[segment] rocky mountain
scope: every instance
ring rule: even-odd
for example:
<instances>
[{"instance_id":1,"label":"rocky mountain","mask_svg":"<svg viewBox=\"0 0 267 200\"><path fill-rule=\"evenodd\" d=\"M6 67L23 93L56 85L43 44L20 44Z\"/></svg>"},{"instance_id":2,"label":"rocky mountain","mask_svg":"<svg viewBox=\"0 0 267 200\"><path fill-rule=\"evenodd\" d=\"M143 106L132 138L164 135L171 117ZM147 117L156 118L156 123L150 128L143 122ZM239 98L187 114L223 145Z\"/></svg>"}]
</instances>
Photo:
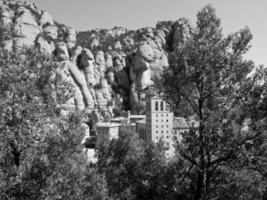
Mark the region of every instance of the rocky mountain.
<instances>
[{"instance_id":1,"label":"rocky mountain","mask_svg":"<svg viewBox=\"0 0 267 200\"><path fill-rule=\"evenodd\" d=\"M53 18L47 11L43 11L36 7L34 4L18 0L0 0L0 16L1 30L5 33L1 39L1 46L8 51L25 47L30 47L34 46L44 53L51 55L58 64L57 74L61 76L63 82L69 83L72 87L73 97L70 98L63 107L68 110L73 108L86 109L90 112L97 109L113 115L114 108L119 107L124 110L132 110L133 112L140 113L144 104L145 91L157 81L164 68L168 67L171 61L171 57L175 54L175 49L178 45L182 45L191 29L190 25L185 19L181 19L175 22L170 21L166 22L158 22L155 28L147 27L135 31L126 29L121 27L115 27L112 29L96 29L84 32L77 32L73 29L57 22Z\"/></svg>"}]
</instances>

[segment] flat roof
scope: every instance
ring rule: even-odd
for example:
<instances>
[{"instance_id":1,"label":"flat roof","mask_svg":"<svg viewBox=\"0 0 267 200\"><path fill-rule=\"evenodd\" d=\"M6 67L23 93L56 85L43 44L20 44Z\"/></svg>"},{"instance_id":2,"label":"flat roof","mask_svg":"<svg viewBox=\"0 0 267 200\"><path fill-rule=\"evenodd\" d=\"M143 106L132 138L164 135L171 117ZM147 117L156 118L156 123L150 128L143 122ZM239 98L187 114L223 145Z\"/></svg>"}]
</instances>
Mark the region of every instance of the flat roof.
<instances>
[{"instance_id":1,"label":"flat roof","mask_svg":"<svg viewBox=\"0 0 267 200\"><path fill-rule=\"evenodd\" d=\"M122 125L119 123L105 122L98 122L96 125L96 127L109 127L107 128L118 127Z\"/></svg>"},{"instance_id":2,"label":"flat roof","mask_svg":"<svg viewBox=\"0 0 267 200\"><path fill-rule=\"evenodd\" d=\"M145 118L147 116L145 115L130 115L130 119L133 118L131 119L138 118L136 119L141 118Z\"/></svg>"},{"instance_id":3,"label":"flat roof","mask_svg":"<svg viewBox=\"0 0 267 200\"><path fill-rule=\"evenodd\" d=\"M121 127L127 127L125 128L129 127L133 127L137 125L134 123L128 123L126 124L121 124Z\"/></svg>"},{"instance_id":4,"label":"flat roof","mask_svg":"<svg viewBox=\"0 0 267 200\"><path fill-rule=\"evenodd\" d=\"M121 121L127 119L124 117L118 117L111 119L111 121Z\"/></svg>"},{"instance_id":5,"label":"flat roof","mask_svg":"<svg viewBox=\"0 0 267 200\"><path fill-rule=\"evenodd\" d=\"M129 119L143 119L147 116L143 115L131 115L130 114ZM127 117L117 117L110 120L112 122L120 122L124 120L127 120Z\"/></svg>"}]
</instances>

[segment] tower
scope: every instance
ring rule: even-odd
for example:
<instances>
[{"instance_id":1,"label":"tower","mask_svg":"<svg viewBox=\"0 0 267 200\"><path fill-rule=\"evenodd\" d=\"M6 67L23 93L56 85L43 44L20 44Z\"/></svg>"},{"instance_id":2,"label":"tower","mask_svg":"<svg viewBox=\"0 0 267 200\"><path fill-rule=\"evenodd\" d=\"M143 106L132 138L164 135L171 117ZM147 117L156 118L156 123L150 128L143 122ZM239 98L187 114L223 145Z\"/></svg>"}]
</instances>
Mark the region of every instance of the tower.
<instances>
[{"instance_id":1,"label":"tower","mask_svg":"<svg viewBox=\"0 0 267 200\"><path fill-rule=\"evenodd\" d=\"M168 110L166 102L162 100L163 99L158 96L153 94L153 92L149 91L148 91L146 95L146 139L152 141L156 143L162 140L165 144L168 148L168 145L172 150L173 140L172 134L173 126L173 113ZM167 150L166 153L167 157L171 156L171 151Z\"/></svg>"}]
</instances>

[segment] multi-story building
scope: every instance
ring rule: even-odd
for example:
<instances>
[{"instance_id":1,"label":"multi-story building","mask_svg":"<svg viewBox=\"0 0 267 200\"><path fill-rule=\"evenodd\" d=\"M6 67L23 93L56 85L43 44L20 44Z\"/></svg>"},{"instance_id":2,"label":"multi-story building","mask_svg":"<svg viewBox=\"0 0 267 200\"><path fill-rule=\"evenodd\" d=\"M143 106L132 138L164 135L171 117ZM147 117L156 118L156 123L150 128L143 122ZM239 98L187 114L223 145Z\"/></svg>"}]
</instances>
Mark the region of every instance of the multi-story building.
<instances>
[{"instance_id":1,"label":"multi-story building","mask_svg":"<svg viewBox=\"0 0 267 200\"><path fill-rule=\"evenodd\" d=\"M174 154L173 141L173 133L172 135L173 127L173 122L174 118L173 114L169 109L166 102L162 100L159 96L151 94L152 93L147 93L146 98L146 119L144 120L138 121L136 124L136 129L140 136L140 138L145 140L146 141L152 141L156 143L158 143L160 140L164 142L167 148L166 153L166 157L170 157Z\"/></svg>"},{"instance_id":2,"label":"multi-story building","mask_svg":"<svg viewBox=\"0 0 267 200\"><path fill-rule=\"evenodd\" d=\"M117 123L104 122L100 122L96 124L96 131L97 135L96 146L99 147L100 145L100 144L104 143L113 139L117 139L119 136L119 130L121 125Z\"/></svg>"},{"instance_id":3,"label":"multi-story building","mask_svg":"<svg viewBox=\"0 0 267 200\"><path fill-rule=\"evenodd\" d=\"M120 117L111 119L111 123L105 123L101 122L96 124L97 140L97 147L101 143L109 140L118 138L122 129L126 127L128 131L129 130L136 131L139 135L140 138L146 141L151 141L157 143L161 141L165 144L166 150L166 157L169 158L175 155L175 141L180 142L182 139L181 133L189 130L189 129L192 124L189 124L184 118L180 117L174 118L173 112L170 111L168 104L164 101L158 96L151 93L149 90L146 95L146 115L132 115L128 112L124 117Z\"/></svg>"},{"instance_id":4,"label":"multi-story building","mask_svg":"<svg viewBox=\"0 0 267 200\"><path fill-rule=\"evenodd\" d=\"M96 138L97 147L99 147L100 143L106 142L119 137L122 130L126 128L127 130L132 131L134 132L136 129L136 121L138 121L145 118L145 115L131 115L130 112L127 112L124 116L111 119L110 122L100 122L96 124Z\"/></svg>"}]
</instances>

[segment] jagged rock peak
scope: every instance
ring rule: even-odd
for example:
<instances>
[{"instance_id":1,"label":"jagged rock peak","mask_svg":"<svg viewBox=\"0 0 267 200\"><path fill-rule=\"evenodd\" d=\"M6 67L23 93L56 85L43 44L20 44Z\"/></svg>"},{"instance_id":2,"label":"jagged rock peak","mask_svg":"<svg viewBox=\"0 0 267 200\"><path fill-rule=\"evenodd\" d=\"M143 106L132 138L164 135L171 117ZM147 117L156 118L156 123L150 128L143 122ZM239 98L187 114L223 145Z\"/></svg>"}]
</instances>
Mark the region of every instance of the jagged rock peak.
<instances>
[{"instance_id":1,"label":"jagged rock peak","mask_svg":"<svg viewBox=\"0 0 267 200\"><path fill-rule=\"evenodd\" d=\"M57 23L47 11L43 11L37 8L34 3L30 3L25 1L19 0L0 0L0 23L2 28L3 26L6 30L6 36L1 43L3 44L4 48L8 50L21 48L24 46L28 47L33 46L38 46L41 50L46 52L50 54L54 51L56 42L61 41L65 42L71 48L76 45L76 32L69 27Z\"/></svg>"},{"instance_id":2,"label":"jagged rock peak","mask_svg":"<svg viewBox=\"0 0 267 200\"><path fill-rule=\"evenodd\" d=\"M137 112L144 102L144 91L154 84L154 81L158 79L164 68L169 67L169 57L173 53L175 48L180 45L188 38L191 28L188 22L182 19L175 22L171 21L162 21L157 23L156 27L147 27L139 29L135 31L117 26L111 29L95 29L78 33L73 29L57 22L47 11L43 11L36 7L34 3L31 3L20 0L0 0L0 23L1 27L4 31L0 42L2 47L7 50L19 49L25 47L34 47L39 48L39 50L52 56L59 66L57 70L58 74L62 77L63 82L68 82L72 88L73 95L62 107L69 109L73 108L104 111L112 115L114 107L125 106L121 109L131 109Z\"/></svg>"}]
</instances>

